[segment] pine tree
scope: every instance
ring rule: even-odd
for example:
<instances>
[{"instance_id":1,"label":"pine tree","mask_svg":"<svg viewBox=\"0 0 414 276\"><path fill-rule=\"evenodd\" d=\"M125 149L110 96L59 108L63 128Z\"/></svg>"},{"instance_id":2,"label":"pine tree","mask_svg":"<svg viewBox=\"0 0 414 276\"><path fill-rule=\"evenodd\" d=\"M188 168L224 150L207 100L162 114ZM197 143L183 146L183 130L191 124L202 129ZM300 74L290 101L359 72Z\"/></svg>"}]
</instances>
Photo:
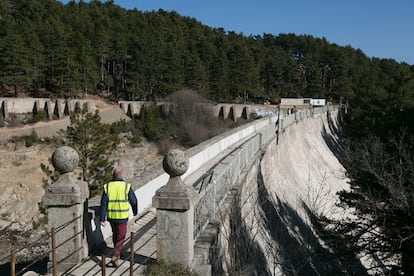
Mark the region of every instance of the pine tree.
<instances>
[{"instance_id":1,"label":"pine tree","mask_svg":"<svg viewBox=\"0 0 414 276\"><path fill-rule=\"evenodd\" d=\"M74 148L80 155L79 165L82 171L82 180L87 182L89 186L91 197L95 195L100 191L100 187L106 182L110 180L113 166L113 162L109 160L110 154L120 142L117 133L113 133L110 125L102 123L98 109L93 113L87 111L86 104L81 110L70 113L70 126L63 132L68 141L68 145Z\"/></svg>"}]
</instances>

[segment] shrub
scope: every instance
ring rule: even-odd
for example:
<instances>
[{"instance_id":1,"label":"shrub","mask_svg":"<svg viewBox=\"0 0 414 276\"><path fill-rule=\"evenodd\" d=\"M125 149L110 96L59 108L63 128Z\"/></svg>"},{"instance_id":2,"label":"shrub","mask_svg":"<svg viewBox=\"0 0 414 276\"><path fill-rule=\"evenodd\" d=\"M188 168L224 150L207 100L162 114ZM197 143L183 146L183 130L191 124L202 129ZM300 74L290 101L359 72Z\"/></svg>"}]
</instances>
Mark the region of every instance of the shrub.
<instances>
[{"instance_id":1,"label":"shrub","mask_svg":"<svg viewBox=\"0 0 414 276\"><path fill-rule=\"evenodd\" d=\"M134 133L133 133L131 137L128 138L131 143L139 144L142 140L140 135L138 135L140 134L136 132Z\"/></svg>"},{"instance_id":2,"label":"shrub","mask_svg":"<svg viewBox=\"0 0 414 276\"><path fill-rule=\"evenodd\" d=\"M33 129L30 135L28 135L24 136L25 143L26 147L30 147L39 142L40 140L37 134Z\"/></svg>"},{"instance_id":3,"label":"shrub","mask_svg":"<svg viewBox=\"0 0 414 276\"><path fill-rule=\"evenodd\" d=\"M196 276L197 274L191 271L183 265L179 264L162 262L158 261L146 267L145 274L149 276L156 276L160 275L167 276Z\"/></svg>"},{"instance_id":4,"label":"shrub","mask_svg":"<svg viewBox=\"0 0 414 276\"><path fill-rule=\"evenodd\" d=\"M142 131L144 136L148 139L152 141L156 141L159 138L161 130L161 113L159 107L155 105L151 106L145 107L143 107L140 114L139 119L141 121L142 125Z\"/></svg>"},{"instance_id":5,"label":"shrub","mask_svg":"<svg viewBox=\"0 0 414 276\"><path fill-rule=\"evenodd\" d=\"M47 119L47 112L43 110L40 110L36 112L33 116L34 117L27 122L30 124L35 123L41 121L46 121Z\"/></svg>"}]
</instances>

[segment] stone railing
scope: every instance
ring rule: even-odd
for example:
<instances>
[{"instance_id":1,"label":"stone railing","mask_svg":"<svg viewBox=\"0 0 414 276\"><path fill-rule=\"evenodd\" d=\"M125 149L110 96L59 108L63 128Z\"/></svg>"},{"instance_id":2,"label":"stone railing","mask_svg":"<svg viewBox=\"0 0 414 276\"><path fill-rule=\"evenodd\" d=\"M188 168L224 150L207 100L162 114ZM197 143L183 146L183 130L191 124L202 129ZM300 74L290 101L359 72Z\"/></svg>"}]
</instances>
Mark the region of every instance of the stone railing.
<instances>
[{"instance_id":1,"label":"stone railing","mask_svg":"<svg viewBox=\"0 0 414 276\"><path fill-rule=\"evenodd\" d=\"M262 134L260 132L244 143L227 156L219 163L214 166L206 175L193 185L198 194L197 200L195 204L195 210L194 223L195 227L194 232L194 239L197 239L210 221L216 219L216 214L226 196L232 187L236 184L241 173L248 165L255 153L259 151L261 146L264 141Z\"/></svg>"}]
</instances>

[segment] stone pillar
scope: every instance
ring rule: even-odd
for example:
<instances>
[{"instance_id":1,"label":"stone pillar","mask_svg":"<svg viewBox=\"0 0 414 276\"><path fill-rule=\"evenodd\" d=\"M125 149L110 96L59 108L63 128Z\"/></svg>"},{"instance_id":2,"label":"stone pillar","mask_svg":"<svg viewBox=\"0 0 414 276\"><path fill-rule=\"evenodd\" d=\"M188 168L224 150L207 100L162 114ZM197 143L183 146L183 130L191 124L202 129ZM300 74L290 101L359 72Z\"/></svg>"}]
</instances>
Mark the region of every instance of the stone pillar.
<instances>
[{"instance_id":1,"label":"stone pillar","mask_svg":"<svg viewBox=\"0 0 414 276\"><path fill-rule=\"evenodd\" d=\"M249 108L250 107L247 106L243 107L241 117L243 119L247 119L245 120L249 119L250 115L249 115L250 113Z\"/></svg>"},{"instance_id":2,"label":"stone pillar","mask_svg":"<svg viewBox=\"0 0 414 276\"><path fill-rule=\"evenodd\" d=\"M228 112L229 114L228 107L226 105L222 105L222 107L221 105L219 109L219 113L218 117L223 119L227 119L228 117Z\"/></svg>"},{"instance_id":3,"label":"stone pillar","mask_svg":"<svg viewBox=\"0 0 414 276\"><path fill-rule=\"evenodd\" d=\"M120 109L126 114L127 114L127 107L126 107L124 102L120 102L119 105Z\"/></svg>"},{"instance_id":4,"label":"stone pillar","mask_svg":"<svg viewBox=\"0 0 414 276\"><path fill-rule=\"evenodd\" d=\"M168 183L164 186L157 190L152 202L152 204L157 210L157 258L168 262L179 263L187 267L191 268L194 256L194 206L196 198L196 192L192 187L184 184L180 176L186 172L190 163L181 150L171 150L165 156L163 162L164 169L170 176Z\"/></svg>"},{"instance_id":5,"label":"stone pillar","mask_svg":"<svg viewBox=\"0 0 414 276\"><path fill-rule=\"evenodd\" d=\"M75 105L76 101L72 100L67 100L65 103L64 114L69 115L70 115L71 112L74 112L75 108Z\"/></svg>"},{"instance_id":6,"label":"stone pillar","mask_svg":"<svg viewBox=\"0 0 414 276\"><path fill-rule=\"evenodd\" d=\"M54 226L56 234L56 240L57 272L63 272L80 262L88 255L88 249L84 235L83 220L85 206L89 193L88 187L86 182L78 180L73 171L77 168L79 160L79 155L72 147L64 146L57 149L52 156L52 163L55 168L60 174L59 180L47 187L43 200L44 205L47 206L48 214L48 227L49 233ZM52 263L52 254L50 254L49 261L49 267ZM48 246L52 249L51 238Z\"/></svg>"}]
</instances>

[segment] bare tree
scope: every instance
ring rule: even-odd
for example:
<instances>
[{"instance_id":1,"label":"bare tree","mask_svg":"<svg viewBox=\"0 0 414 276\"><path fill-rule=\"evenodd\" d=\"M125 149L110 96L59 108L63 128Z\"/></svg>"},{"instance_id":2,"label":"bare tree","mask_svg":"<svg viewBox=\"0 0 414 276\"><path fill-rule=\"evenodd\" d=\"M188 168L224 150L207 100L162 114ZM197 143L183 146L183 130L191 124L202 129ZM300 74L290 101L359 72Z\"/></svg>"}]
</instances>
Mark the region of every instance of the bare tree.
<instances>
[{"instance_id":1,"label":"bare tree","mask_svg":"<svg viewBox=\"0 0 414 276\"><path fill-rule=\"evenodd\" d=\"M340 196L342 206L355 208L356 217L337 224L336 234L345 240L349 249L356 254L367 254L375 258L379 261L370 268L374 270L381 270L390 273L409 275L414 275L414 264L411 259L414 254L414 219L413 215L414 207L414 144L413 138L404 130L397 136L393 136L385 143L375 136L368 137L364 140L349 145L347 151L346 166L351 183L351 191L341 191Z\"/></svg>"},{"instance_id":2,"label":"bare tree","mask_svg":"<svg viewBox=\"0 0 414 276\"><path fill-rule=\"evenodd\" d=\"M180 125L180 129L184 132L186 139L190 145L198 144L212 137L213 135L212 127L218 119L213 115L213 104L192 90L180 90L169 96L168 100L170 104L169 117L172 121L176 122Z\"/></svg>"}]
</instances>

